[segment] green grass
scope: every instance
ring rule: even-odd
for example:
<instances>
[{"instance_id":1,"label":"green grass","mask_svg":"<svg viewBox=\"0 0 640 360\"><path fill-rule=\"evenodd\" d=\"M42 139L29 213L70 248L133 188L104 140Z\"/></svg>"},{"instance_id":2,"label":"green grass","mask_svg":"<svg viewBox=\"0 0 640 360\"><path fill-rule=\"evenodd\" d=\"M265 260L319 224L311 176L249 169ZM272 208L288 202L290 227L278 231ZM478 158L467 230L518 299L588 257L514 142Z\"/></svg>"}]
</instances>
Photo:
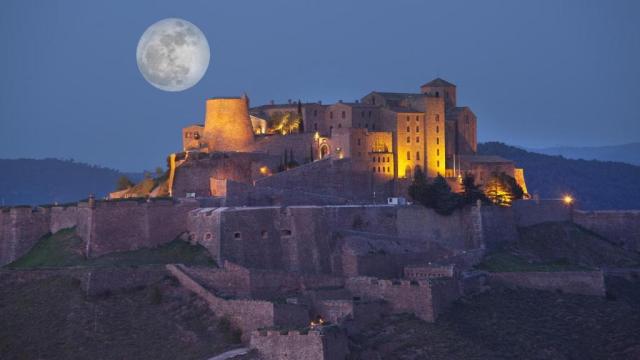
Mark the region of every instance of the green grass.
<instances>
[{"instance_id":1,"label":"green grass","mask_svg":"<svg viewBox=\"0 0 640 360\"><path fill-rule=\"evenodd\" d=\"M53 268L77 266L97 267L120 266L133 266L155 264L181 263L192 265L205 265L212 266L216 264L205 248L199 245L193 245L178 239L155 248L146 248L130 251L113 253L94 258L86 259L83 254L83 241L76 234L74 228L62 230L52 235L47 235L40 239L36 245L25 255L5 267L12 268Z\"/></svg>"},{"instance_id":2,"label":"green grass","mask_svg":"<svg viewBox=\"0 0 640 360\"><path fill-rule=\"evenodd\" d=\"M533 271L542 272L567 271L584 271L593 270L593 268L570 263L567 259L561 259L552 261L532 262L511 253L505 251L490 254L485 257L481 263L476 266L477 269L492 272L529 272Z\"/></svg>"}]
</instances>

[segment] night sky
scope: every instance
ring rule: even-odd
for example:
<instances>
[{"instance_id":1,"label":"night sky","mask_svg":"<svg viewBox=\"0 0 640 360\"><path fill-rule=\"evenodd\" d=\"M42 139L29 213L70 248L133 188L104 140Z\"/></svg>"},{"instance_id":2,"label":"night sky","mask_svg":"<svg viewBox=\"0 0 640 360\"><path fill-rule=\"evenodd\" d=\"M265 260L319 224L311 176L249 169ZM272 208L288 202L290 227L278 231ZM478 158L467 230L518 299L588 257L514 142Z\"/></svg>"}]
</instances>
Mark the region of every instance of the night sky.
<instances>
[{"instance_id":1,"label":"night sky","mask_svg":"<svg viewBox=\"0 0 640 360\"><path fill-rule=\"evenodd\" d=\"M334 102L355 100L372 91L418 92L420 84L439 76L458 85L458 104L470 106L478 117L479 141L496 140L519 146L538 147L561 145L612 145L640 140L640 1L547 0L543 1L424 1L381 1L233 0L173 1L3 0L0 7L0 158L68 158L135 172L164 164L167 153L181 150L180 129L187 124L202 122L206 97L249 95L252 105L291 100ZM147 83L138 71L135 54L139 38L150 24L167 17L181 17L197 25L207 37L212 51L209 71L197 86L179 93L162 92Z\"/></svg>"}]
</instances>

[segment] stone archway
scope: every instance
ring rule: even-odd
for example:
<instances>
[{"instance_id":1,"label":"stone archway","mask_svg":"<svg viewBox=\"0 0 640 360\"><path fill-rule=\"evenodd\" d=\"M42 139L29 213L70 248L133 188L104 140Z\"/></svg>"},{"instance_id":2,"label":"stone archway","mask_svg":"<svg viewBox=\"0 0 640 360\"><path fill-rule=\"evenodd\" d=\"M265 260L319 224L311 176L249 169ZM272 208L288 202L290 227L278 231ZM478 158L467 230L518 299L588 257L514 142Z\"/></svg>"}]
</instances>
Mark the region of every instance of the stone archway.
<instances>
[{"instance_id":1,"label":"stone archway","mask_svg":"<svg viewBox=\"0 0 640 360\"><path fill-rule=\"evenodd\" d=\"M322 144L320 147L320 159L322 159L328 155L329 153L329 146L326 144Z\"/></svg>"}]
</instances>

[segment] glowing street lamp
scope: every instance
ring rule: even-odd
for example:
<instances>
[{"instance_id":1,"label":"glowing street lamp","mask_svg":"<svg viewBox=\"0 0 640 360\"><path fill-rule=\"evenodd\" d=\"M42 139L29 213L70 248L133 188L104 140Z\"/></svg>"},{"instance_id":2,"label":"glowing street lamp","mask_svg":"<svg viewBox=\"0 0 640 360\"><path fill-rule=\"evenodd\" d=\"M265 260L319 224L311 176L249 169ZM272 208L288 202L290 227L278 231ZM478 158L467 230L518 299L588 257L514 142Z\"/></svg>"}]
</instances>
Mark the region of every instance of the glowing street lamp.
<instances>
[{"instance_id":1,"label":"glowing street lamp","mask_svg":"<svg viewBox=\"0 0 640 360\"><path fill-rule=\"evenodd\" d=\"M569 195L565 195L562 200L567 205L571 205L574 201L573 197Z\"/></svg>"}]
</instances>

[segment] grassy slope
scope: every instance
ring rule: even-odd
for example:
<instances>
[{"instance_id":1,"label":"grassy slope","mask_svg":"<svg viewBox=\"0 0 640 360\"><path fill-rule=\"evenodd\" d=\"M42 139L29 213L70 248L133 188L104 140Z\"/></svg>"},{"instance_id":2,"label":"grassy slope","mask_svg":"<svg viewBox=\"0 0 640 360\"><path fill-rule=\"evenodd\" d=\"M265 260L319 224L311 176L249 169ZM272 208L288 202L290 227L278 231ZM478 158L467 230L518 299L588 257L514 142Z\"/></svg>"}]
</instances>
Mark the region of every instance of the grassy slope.
<instances>
[{"instance_id":1,"label":"grassy slope","mask_svg":"<svg viewBox=\"0 0 640 360\"><path fill-rule=\"evenodd\" d=\"M237 346L236 340L223 321L218 320L202 301L169 279L143 289L96 298L86 298L79 286L79 281L60 275L33 281L19 282L10 273L0 277L0 320L0 354L2 359L205 359Z\"/></svg>"},{"instance_id":2,"label":"grassy slope","mask_svg":"<svg viewBox=\"0 0 640 360\"><path fill-rule=\"evenodd\" d=\"M80 266L122 266L152 264L180 263L196 265L215 265L205 248L199 245L192 245L179 239L156 248L138 250L108 254L97 258L86 259L82 253L82 240L76 236L74 229L64 229L55 234L43 237L28 253L6 267L13 268L57 267Z\"/></svg>"},{"instance_id":3,"label":"grassy slope","mask_svg":"<svg viewBox=\"0 0 640 360\"><path fill-rule=\"evenodd\" d=\"M379 322L354 339L353 348L357 351L351 359L432 359L630 359L638 359L640 355L640 301L640 292L627 301L621 294L616 301L595 297L522 289L493 289L470 298L464 298L457 302L435 323L427 323L407 315L390 316ZM619 288L628 289L640 287L640 281L627 281Z\"/></svg>"},{"instance_id":4,"label":"grassy slope","mask_svg":"<svg viewBox=\"0 0 640 360\"><path fill-rule=\"evenodd\" d=\"M608 242L596 234L570 223L545 223L519 229L519 238L517 242L505 244L505 246L486 255L482 263L478 265L478 269L492 271L547 271L584 270L602 267L627 267L640 266L640 254L632 253L625 250Z\"/></svg>"}]
</instances>

